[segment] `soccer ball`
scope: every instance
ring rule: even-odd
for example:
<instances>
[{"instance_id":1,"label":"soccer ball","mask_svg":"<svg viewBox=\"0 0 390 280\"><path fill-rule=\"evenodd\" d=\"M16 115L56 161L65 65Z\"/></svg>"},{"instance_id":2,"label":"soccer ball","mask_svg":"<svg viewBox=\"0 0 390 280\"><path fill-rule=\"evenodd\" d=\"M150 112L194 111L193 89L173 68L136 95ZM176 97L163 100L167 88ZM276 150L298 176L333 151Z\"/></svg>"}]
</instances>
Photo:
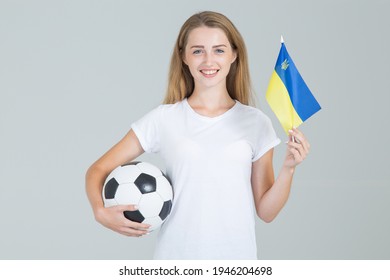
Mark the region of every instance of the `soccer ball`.
<instances>
[{"instance_id":1,"label":"soccer ball","mask_svg":"<svg viewBox=\"0 0 390 280\"><path fill-rule=\"evenodd\" d=\"M131 204L139 206L137 211L124 211L124 216L129 220L141 223L150 224L149 231L153 231L162 225L170 213L172 205L173 193L172 188L170 183L160 169L149 163L145 162L132 162L118 167L111 172L105 181L102 194L105 207L120 205L127 205Z\"/></svg>"}]
</instances>

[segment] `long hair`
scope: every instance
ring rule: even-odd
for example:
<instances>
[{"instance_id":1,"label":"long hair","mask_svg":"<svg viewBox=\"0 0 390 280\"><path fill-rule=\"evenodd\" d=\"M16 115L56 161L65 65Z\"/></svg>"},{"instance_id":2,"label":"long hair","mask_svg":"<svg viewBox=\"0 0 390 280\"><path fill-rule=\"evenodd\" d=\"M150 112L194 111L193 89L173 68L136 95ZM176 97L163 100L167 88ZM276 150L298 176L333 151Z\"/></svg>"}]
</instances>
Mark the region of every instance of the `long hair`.
<instances>
[{"instance_id":1,"label":"long hair","mask_svg":"<svg viewBox=\"0 0 390 280\"><path fill-rule=\"evenodd\" d=\"M188 39L189 34L193 29L204 26L212 28L220 28L226 35L230 44L237 54L237 58L232 64L226 80L226 84L227 90L231 98L238 100L241 104L249 105L252 101L252 90L249 72L247 53L244 41L240 33L229 19L225 16L219 13L207 11L192 15L183 25L176 41L171 59L168 81L168 85L164 103L167 104L172 104L189 97L194 92L194 80L189 70L188 66L184 63L183 58Z\"/></svg>"}]
</instances>

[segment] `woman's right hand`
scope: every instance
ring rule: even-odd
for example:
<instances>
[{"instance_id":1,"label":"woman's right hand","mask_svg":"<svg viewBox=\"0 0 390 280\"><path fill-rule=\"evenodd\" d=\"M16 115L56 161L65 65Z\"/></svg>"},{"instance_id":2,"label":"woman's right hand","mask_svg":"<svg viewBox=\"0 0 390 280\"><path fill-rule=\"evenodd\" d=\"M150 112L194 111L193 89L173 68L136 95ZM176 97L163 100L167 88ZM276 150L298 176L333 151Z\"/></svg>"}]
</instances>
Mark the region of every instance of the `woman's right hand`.
<instances>
[{"instance_id":1,"label":"woman's right hand","mask_svg":"<svg viewBox=\"0 0 390 280\"><path fill-rule=\"evenodd\" d=\"M137 207L134 205L118 205L120 206L102 207L98 208L95 212L95 219L104 226L116 232L126 236L139 237L143 236L149 232L150 225L145 224L131 221L124 216L124 211L136 211Z\"/></svg>"}]
</instances>

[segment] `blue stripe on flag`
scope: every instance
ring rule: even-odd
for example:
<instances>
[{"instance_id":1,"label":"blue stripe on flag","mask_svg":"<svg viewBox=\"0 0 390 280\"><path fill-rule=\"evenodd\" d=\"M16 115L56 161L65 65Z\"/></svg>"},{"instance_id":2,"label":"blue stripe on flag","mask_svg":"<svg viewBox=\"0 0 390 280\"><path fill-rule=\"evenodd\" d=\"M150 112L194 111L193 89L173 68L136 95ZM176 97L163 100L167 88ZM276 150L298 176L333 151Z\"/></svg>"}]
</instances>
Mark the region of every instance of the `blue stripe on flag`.
<instances>
[{"instance_id":1,"label":"blue stripe on flag","mask_svg":"<svg viewBox=\"0 0 390 280\"><path fill-rule=\"evenodd\" d=\"M282 43L281 49L275 66L275 70L285 85L290 96L291 101L297 113L304 122L307 119L322 108L320 106L314 97L296 68L294 63L288 53L284 43Z\"/></svg>"}]
</instances>

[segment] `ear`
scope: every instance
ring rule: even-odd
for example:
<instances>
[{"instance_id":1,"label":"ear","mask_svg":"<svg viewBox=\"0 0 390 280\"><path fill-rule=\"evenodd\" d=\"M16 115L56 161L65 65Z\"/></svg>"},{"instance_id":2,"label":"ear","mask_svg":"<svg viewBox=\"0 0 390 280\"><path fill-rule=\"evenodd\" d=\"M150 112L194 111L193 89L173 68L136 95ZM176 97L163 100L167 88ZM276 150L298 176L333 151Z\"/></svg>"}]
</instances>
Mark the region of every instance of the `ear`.
<instances>
[{"instance_id":1,"label":"ear","mask_svg":"<svg viewBox=\"0 0 390 280\"><path fill-rule=\"evenodd\" d=\"M186 59L185 52L181 50L180 52L182 61L184 61L182 62L188 66L187 60Z\"/></svg>"},{"instance_id":2,"label":"ear","mask_svg":"<svg viewBox=\"0 0 390 280\"><path fill-rule=\"evenodd\" d=\"M233 50L233 58L231 62L231 64L235 62L237 58L237 51L235 50Z\"/></svg>"}]
</instances>

